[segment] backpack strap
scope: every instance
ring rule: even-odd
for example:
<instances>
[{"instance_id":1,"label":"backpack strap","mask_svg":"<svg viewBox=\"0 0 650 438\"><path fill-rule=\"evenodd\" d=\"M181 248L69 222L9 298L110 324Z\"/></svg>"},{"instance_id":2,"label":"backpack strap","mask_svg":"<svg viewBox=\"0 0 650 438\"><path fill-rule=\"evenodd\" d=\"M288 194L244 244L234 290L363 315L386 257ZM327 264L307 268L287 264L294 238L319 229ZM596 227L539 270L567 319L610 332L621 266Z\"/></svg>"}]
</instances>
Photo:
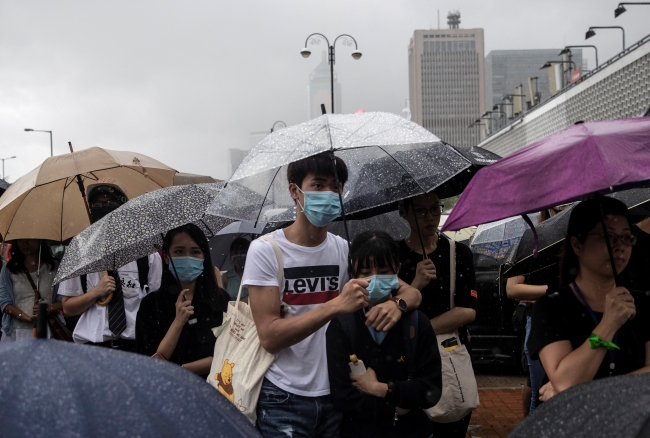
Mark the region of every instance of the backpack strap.
<instances>
[{"instance_id":1,"label":"backpack strap","mask_svg":"<svg viewBox=\"0 0 650 438\"><path fill-rule=\"evenodd\" d=\"M145 286L149 286L148 285L149 263L148 256L146 256L136 260L138 271L138 277L141 290L144 292Z\"/></svg>"},{"instance_id":2,"label":"backpack strap","mask_svg":"<svg viewBox=\"0 0 650 438\"><path fill-rule=\"evenodd\" d=\"M80 274L80 279L82 290L84 294L87 293L87 274L82 274L81 276Z\"/></svg>"},{"instance_id":3,"label":"backpack strap","mask_svg":"<svg viewBox=\"0 0 650 438\"><path fill-rule=\"evenodd\" d=\"M406 347L406 353L408 379L410 379L415 371L415 360L417 348L418 332L418 312L417 309L407 313L401 318L400 322L402 325L404 344Z\"/></svg>"}]
</instances>

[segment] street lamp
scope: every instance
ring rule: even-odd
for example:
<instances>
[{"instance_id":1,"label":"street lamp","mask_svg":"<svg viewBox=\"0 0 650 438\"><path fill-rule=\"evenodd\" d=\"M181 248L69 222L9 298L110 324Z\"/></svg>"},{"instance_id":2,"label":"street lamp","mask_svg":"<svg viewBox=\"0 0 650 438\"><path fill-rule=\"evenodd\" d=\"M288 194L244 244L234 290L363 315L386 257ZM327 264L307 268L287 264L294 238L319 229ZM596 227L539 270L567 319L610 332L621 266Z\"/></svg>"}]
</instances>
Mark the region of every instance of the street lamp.
<instances>
[{"instance_id":1,"label":"street lamp","mask_svg":"<svg viewBox=\"0 0 650 438\"><path fill-rule=\"evenodd\" d=\"M620 29L622 32L622 37L623 51L625 51L625 32L623 28L619 26L591 26L585 35L585 39L588 39L596 35L595 31L592 29Z\"/></svg>"},{"instance_id":2,"label":"street lamp","mask_svg":"<svg viewBox=\"0 0 650 438\"><path fill-rule=\"evenodd\" d=\"M44 132L49 133L50 137L50 142L51 156L53 156L53 148L52 135L52 131L44 130L36 130L28 128L25 128L24 131L29 132Z\"/></svg>"},{"instance_id":3,"label":"street lamp","mask_svg":"<svg viewBox=\"0 0 650 438\"><path fill-rule=\"evenodd\" d=\"M573 69L575 69L575 63L572 61L547 61L539 70L549 68L555 63L564 64L571 64L573 65Z\"/></svg>"},{"instance_id":4,"label":"street lamp","mask_svg":"<svg viewBox=\"0 0 650 438\"><path fill-rule=\"evenodd\" d=\"M569 54L570 56L571 50L569 49L574 48L593 48L595 51L596 67L600 66L599 65L598 58L598 54L596 46L592 45L571 45L569 46L565 46L565 48L560 52L558 56L564 55L565 54Z\"/></svg>"},{"instance_id":5,"label":"street lamp","mask_svg":"<svg viewBox=\"0 0 650 438\"><path fill-rule=\"evenodd\" d=\"M333 69L335 61L335 46L338 39L343 37L342 44L351 46L354 41L355 50L350 55L356 60L361 58L362 54L358 49L357 41L351 36L347 34L340 34L330 46L329 40L322 34L318 33L313 33L306 38L305 47L301 50L301 54L304 58L308 58L311 54L311 51L306 46L312 37L311 44L317 44L320 42L318 38L324 39L328 46L328 51L329 55L328 60L330 65L331 81L331 113L334 113L334 74Z\"/></svg>"},{"instance_id":6,"label":"street lamp","mask_svg":"<svg viewBox=\"0 0 650 438\"><path fill-rule=\"evenodd\" d=\"M5 177L5 168L4 164L6 160L14 159L17 157L15 156L10 156L12 157L4 158L0 158L0 159L2 162L2 178L4 181Z\"/></svg>"},{"instance_id":7,"label":"street lamp","mask_svg":"<svg viewBox=\"0 0 650 438\"><path fill-rule=\"evenodd\" d=\"M623 13L626 12L626 8L622 5L650 5L650 3L646 2L633 2L631 3L627 2L625 3L619 3L619 4L615 10L615 18L616 18Z\"/></svg>"},{"instance_id":8,"label":"street lamp","mask_svg":"<svg viewBox=\"0 0 650 438\"><path fill-rule=\"evenodd\" d=\"M276 121L272 126L270 132L273 133L277 124L281 124L284 126L280 126L286 128L287 126L285 122L281 121Z\"/></svg>"}]
</instances>

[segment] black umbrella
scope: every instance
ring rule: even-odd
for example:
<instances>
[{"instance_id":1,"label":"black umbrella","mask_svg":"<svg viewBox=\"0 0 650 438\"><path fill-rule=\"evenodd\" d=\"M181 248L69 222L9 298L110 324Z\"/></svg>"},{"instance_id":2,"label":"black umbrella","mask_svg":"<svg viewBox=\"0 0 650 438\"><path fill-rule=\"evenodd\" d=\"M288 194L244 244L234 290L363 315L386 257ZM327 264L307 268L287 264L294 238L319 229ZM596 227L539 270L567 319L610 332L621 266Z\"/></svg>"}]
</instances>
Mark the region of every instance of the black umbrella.
<instances>
[{"instance_id":1,"label":"black umbrella","mask_svg":"<svg viewBox=\"0 0 650 438\"><path fill-rule=\"evenodd\" d=\"M41 339L30 341L0 344L0 362L2 369L0 376L0 411L2 437L48 437L67 436L90 437L215 437L254 437L259 435L247 419L224 397L214 388L198 377L176 365L145 356L105 348Z\"/></svg>"},{"instance_id":2,"label":"black umbrella","mask_svg":"<svg viewBox=\"0 0 650 438\"><path fill-rule=\"evenodd\" d=\"M626 437L650 437L650 374L641 374L605 378L578 385L562 392L541 405L512 431L508 438L523 438L533 437L537 438Z\"/></svg>"},{"instance_id":3,"label":"black umbrella","mask_svg":"<svg viewBox=\"0 0 650 438\"><path fill-rule=\"evenodd\" d=\"M538 237L538 248L537 257L532 256L535 245L533 231L527 228L518 244L512 247L506 256L504 262L505 266L504 277L510 277L527 274L549 266L558 263L568 224L574 205L535 226ZM631 214L639 219L650 215L650 189L642 188L627 190L608 195L625 203Z\"/></svg>"}]
</instances>

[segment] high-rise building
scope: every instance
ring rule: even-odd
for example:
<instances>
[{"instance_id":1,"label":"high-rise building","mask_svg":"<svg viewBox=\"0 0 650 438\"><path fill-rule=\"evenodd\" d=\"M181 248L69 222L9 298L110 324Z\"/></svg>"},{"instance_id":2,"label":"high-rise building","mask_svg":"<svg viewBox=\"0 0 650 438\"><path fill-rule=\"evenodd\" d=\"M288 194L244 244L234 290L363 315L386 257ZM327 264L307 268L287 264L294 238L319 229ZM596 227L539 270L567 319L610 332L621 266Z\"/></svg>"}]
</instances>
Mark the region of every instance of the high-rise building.
<instances>
[{"instance_id":1,"label":"high-rise building","mask_svg":"<svg viewBox=\"0 0 650 438\"><path fill-rule=\"evenodd\" d=\"M409 96L412 121L416 122L450 144L461 146L470 146L478 144L480 140L480 132L478 128L468 129L468 126L481 116L485 111L484 70L484 36L483 29L459 29L460 15L457 11L448 15L449 29L439 30L416 30L409 44Z\"/></svg>"},{"instance_id":2,"label":"high-rise building","mask_svg":"<svg viewBox=\"0 0 650 438\"><path fill-rule=\"evenodd\" d=\"M485 59L486 102L488 107L501 103L504 96L513 93L514 88L523 85L523 94L528 96L528 77L537 77L537 90L541 95L540 102L550 97L549 76L548 70L539 70L547 61L562 61L562 57L558 55L562 49L536 49L534 50L495 50L490 52ZM581 49L572 49L572 60L578 68L583 66Z\"/></svg>"},{"instance_id":3,"label":"high-rise building","mask_svg":"<svg viewBox=\"0 0 650 438\"><path fill-rule=\"evenodd\" d=\"M322 115L321 104L325 104L327 113L332 113L331 102L331 74L326 51L322 51L322 61L310 75L308 91L309 97L309 118L312 119ZM335 71L334 77L335 109L337 113L341 113L342 106L341 95L341 89L340 85L337 81L337 76Z\"/></svg>"}]
</instances>

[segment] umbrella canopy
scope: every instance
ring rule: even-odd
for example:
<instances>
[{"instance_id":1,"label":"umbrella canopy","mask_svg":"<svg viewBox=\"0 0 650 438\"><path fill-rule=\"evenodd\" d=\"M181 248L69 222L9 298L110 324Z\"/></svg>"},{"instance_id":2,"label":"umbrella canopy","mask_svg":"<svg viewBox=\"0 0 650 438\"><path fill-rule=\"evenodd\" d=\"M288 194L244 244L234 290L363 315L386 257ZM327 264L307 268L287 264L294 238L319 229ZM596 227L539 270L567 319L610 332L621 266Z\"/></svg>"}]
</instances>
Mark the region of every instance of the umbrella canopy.
<instances>
[{"instance_id":1,"label":"umbrella canopy","mask_svg":"<svg viewBox=\"0 0 650 438\"><path fill-rule=\"evenodd\" d=\"M491 223L479 225L476 230L472 239L470 246L473 251L489 256L496 259L500 259L504 257L512 245L519 241L524 233L529 228L522 216L517 216L496 221ZM531 214L529 217L534 224L537 215Z\"/></svg>"},{"instance_id":2,"label":"umbrella canopy","mask_svg":"<svg viewBox=\"0 0 650 438\"><path fill-rule=\"evenodd\" d=\"M231 269L230 256L230 248L233 241L240 237L246 238L250 241L253 236L264 234L265 223L258 223L256 227L254 223L245 221L237 221L230 224L223 228L213 237L209 240L211 257L213 264L223 271Z\"/></svg>"},{"instance_id":3,"label":"umbrella canopy","mask_svg":"<svg viewBox=\"0 0 650 438\"><path fill-rule=\"evenodd\" d=\"M0 234L4 240L31 238L64 241L74 236L90 225L84 202L75 176L80 175L86 186L103 177L109 177L119 181L119 185L125 189L127 198L131 199L147 192L172 185L175 170L152 158L135 152L106 150L97 146L76 152L48 158L38 167L19 179L9 187L0 199Z\"/></svg>"},{"instance_id":4,"label":"umbrella canopy","mask_svg":"<svg viewBox=\"0 0 650 438\"><path fill-rule=\"evenodd\" d=\"M151 192L129 201L83 231L72 240L61 262L54 281L58 283L66 279L89 273L117 269L132 261L156 252L162 250L163 236L169 230L188 223L194 223L201 228L209 239L233 220L207 215L204 210L217 195L221 187L219 183L208 184L173 186Z\"/></svg>"},{"instance_id":5,"label":"umbrella canopy","mask_svg":"<svg viewBox=\"0 0 650 438\"><path fill-rule=\"evenodd\" d=\"M384 113L364 113L346 115L328 114L302 124L293 126L272 133L253 148L209 210L213 214L240 220L278 222L295 219L295 205L287 189L286 166L291 163L330 150L347 163L349 178L343 193L343 206L346 213L356 213L430 191L452 180L455 176L466 172L470 174L473 163L456 149L445 144L437 137L418 125L396 115Z\"/></svg>"},{"instance_id":6,"label":"umbrella canopy","mask_svg":"<svg viewBox=\"0 0 650 438\"><path fill-rule=\"evenodd\" d=\"M383 213L366 219L352 220L347 221L347 224L350 237L352 240L361 233L367 231L385 231L396 240L401 240L405 238L409 235L410 231L409 225L405 219L401 217L397 211L390 211L392 212ZM338 221L331 224L328 231L345 239L346 237L343 221Z\"/></svg>"},{"instance_id":7,"label":"umbrella canopy","mask_svg":"<svg viewBox=\"0 0 650 438\"><path fill-rule=\"evenodd\" d=\"M534 437L538 438L627 437L650 437L650 374L639 374L604 378L572 387L560 393L541 405L518 425L507 437L512 438Z\"/></svg>"},{"instance_id":8,"label":"umbrella canopy","mask_svg":"<svg viewBox=\"0 0 650 438\"><path fill-rule=\"evenodd\" d=\"M178 172L174 177L174 181L173 185L201 184L202 183L224 183L220 180L217 180L211 176L194 174L188 173L184 173Z\"/></svg>"},{"instance_id":9,"label":"umbrella canopy","mask_svg":"<svg viewBox=\"0 0 650 438\"><path fill-rule=\"evenodd\" d=\"M532 144L477 172L459 200L445 226L446 231L494 221L519 214L530 213L581 199L587 195L617 191L650 179L650 118L643 117L635 119L622 119L577 124Z\"/></svg>"},{"instance_id":10,"label":"umbrella canopy","mask_svg":"<svg viewBox=\"0 0 650 438\"><path fill-rule=\"evenodd\" d=\"M504 277L510 277L527 274L552 265L558 263L570 217L576 203L543 222L535 225L538 238L538 250L537 257L532 257L535 244L532 230L527 229L516 246L513 246L506 256L504 262L505 266ZM641 219L650 215L650 189L631 189L608 195L625 203L631 214Z\"/></svg>"},{"instance_id":11,"label":"umbrella canopy","mask_svg":"<svg viewBox=\"0 0 650 438\"><path fill-rule=\"evenodd\" d=\"M4 436L50 437L54 436L131 437L251 437L260 436L244 416L224 397L205 381L176 365L141 355L109 349L51 340L38 340L0 344L0 361L3 371L0 375L0 414Z\"/></svg>"}]
</instances>

